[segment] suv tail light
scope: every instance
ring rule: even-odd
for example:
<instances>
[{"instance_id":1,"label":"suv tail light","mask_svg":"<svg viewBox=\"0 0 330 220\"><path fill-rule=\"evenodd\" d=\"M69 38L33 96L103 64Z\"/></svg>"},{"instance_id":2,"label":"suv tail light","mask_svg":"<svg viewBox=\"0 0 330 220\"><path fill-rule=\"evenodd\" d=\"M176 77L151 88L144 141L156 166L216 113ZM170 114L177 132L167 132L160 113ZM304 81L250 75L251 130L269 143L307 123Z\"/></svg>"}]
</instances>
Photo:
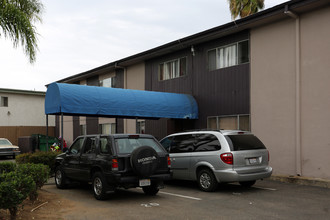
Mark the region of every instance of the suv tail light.
<instances>
[{"instance_id":1,"label":"suv tail light","mask_svg":"<svg viewBox=\"0 0 330 220\"><path fill-rule=\"evenodd\" d=\"M221 160L225 163L228 164L233 165L233 157L232 153L224 153L220 155Z\"/></svg>"},{"instance_id":2,"label":"suv tail light","mask_svg":"<svg viewBox=\"0 0 330 220\"><path fill-rule=\"evenodd\" d=\"M169 156L167 156L167 162L169 169L171 166L171 160Z\"/></svg>"},{"instance_id":3,"label":"suv tail light","mask_svg":"<svg viewBox=\"0 0 330 220\"><path fill-rule=\"evenodd\" d=\"M112 159L112 170L118 170L118 160L116 159Z\"/></svg>"}]
</instances>

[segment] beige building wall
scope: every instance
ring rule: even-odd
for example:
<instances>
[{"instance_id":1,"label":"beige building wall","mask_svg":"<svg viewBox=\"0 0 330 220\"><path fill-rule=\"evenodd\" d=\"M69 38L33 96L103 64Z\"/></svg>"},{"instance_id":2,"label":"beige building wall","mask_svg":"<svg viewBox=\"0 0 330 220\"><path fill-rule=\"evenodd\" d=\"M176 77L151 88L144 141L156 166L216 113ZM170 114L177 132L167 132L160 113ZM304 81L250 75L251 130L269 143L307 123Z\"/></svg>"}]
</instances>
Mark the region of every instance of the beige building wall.
<instances>
[{"instance_id":1,"label":"beige building wall","mask_svg":"<svg viewBox=\"0 0 330 220\"><path fill-rule=\"evenodd\" d=\"M301 103L301 125L302 161L302 169L304 175L313 177L326 178L330 179L330 93L330 28L329 24L330 18L330 7L312 13L306 14L301 17Z\"/></svg>"},{"instance_id":2,"label":"beige building wall","mask_svg":"<svg viewBox=\"0 0 330 220\"><path fill-rule=\"evenodd\" d=\"M71 116L63 116L63 135L65 141L66 141L68 148L71 145L74 139L73 134L73 117ZM60 132L61 135L61 126L59 130Z\"/></svg>"},{"instance_id":3,"label":"beige building wall","mask_svg":"<svg viewBox=\"0 0 330 220\"><path fill-rule=\"evenodd\" d=\"M329 133L330 127L329 123L330 119L330 86L330 61L330 29L328 23L330 19L330 11L329 7L306 14L300 15L298 23L294 18L287 17L287 19L251 30L251 130L263 141L270 151L270 163L274 170L274 174L295 175L330 179L330 137Z\"/></svg>"},{"instance_id":4,"label":"beige building wall","mask_svg":"<svg viewBox=\"0 0 330 220\"><path fill-rule=\"evenodd\" d=\"M145 66L144 62L143 62L126 68L125 85L124 87L127 89L140 90L145 90ZM124 119L124 133L136 133L136 120L134 119Z\"/></svg>"}]
</instances>

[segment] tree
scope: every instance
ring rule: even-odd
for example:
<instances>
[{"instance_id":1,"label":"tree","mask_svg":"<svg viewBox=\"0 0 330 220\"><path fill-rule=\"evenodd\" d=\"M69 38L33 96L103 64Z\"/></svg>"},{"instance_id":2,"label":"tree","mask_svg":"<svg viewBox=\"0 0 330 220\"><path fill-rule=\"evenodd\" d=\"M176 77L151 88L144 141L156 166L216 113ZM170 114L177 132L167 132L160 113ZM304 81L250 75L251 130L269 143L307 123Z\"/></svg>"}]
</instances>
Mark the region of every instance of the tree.
<instances>
[{"instance_id":1,"label":"tree","mask_svg":"<svg viewBox=\"0 0 330 220\"><path fill-rule=\"evenodd\" d=\"M38 0L0 0L0 37L10 38L13 42L14 47L17 47L19 43L22 45L25 53L28 56L30 63L34 63L36 59L36 51L38 50L37 41L37 35L36 28L33 24L37 22L42 22L41 16L43 9L43 4Z\"/></svg>"},{"instance_id":2,"label":"tree","mask_svg":"<svg viewBox=\"0 0 330 220\"><path fill-rule=\"evenodd\" d=\"M264 8L264 0L228 0L231 13L232 17L233 20L237 18L239 16L242 18L258 12L259 10Z\"/></svg>"}]
</instances>

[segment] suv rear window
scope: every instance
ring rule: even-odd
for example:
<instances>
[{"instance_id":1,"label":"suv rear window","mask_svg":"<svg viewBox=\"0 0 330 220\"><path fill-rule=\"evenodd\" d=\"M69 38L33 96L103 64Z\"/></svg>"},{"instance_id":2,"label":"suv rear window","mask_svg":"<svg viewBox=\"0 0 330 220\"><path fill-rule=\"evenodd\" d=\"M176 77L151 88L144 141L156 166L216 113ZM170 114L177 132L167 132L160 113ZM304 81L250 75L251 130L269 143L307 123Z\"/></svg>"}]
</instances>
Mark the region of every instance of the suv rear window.
<instances>
[{"instance_id":1,"label":"suv rear window","mask_svg":"<svg viewBox=\"0 0 330 220\"><path fill-rule=\"evenodd\" d=\"M251 150L262 149L266 149L266 147L264 145L256 136L252 135L229 135L225 136L230 146L231 150L236 151Z\"/></svg>"},{"instance_id":2,"label":"suv rear window","mask_svg":"<svg viewBox=\"0 0 330 220\"><path fill-rule=\"evenodd\" d=\"M115 141L117 147L120 154L132 153L132 151L138 147L144 146L148 146L152 147L155 151L159 153L164 151L161 146L159 146L155 140L150 138L116 138Z\"/></svg>"}]
</instances>

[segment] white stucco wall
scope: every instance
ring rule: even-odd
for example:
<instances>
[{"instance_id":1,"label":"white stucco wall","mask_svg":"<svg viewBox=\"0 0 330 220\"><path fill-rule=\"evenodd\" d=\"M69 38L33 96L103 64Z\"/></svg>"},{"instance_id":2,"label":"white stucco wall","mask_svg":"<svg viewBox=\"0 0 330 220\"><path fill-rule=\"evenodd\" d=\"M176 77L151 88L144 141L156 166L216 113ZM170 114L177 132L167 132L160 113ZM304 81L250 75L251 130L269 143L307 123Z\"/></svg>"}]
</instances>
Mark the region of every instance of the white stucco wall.
<instances>
[{"instance_id":1,"label":"white stucco wall","mask_svg":"<svg viewBox=\"0 0 330 220\"><path fill-rule=\"evenodd\" d=\"M45 96L43 95L20 94L4 92L0 92L0 96L8 97L8 107L0 107L0 126L46 126L46 117L44 108ZM55 116L49 116L49 126L55 126Z\"/></svg>"}]
</instances>

